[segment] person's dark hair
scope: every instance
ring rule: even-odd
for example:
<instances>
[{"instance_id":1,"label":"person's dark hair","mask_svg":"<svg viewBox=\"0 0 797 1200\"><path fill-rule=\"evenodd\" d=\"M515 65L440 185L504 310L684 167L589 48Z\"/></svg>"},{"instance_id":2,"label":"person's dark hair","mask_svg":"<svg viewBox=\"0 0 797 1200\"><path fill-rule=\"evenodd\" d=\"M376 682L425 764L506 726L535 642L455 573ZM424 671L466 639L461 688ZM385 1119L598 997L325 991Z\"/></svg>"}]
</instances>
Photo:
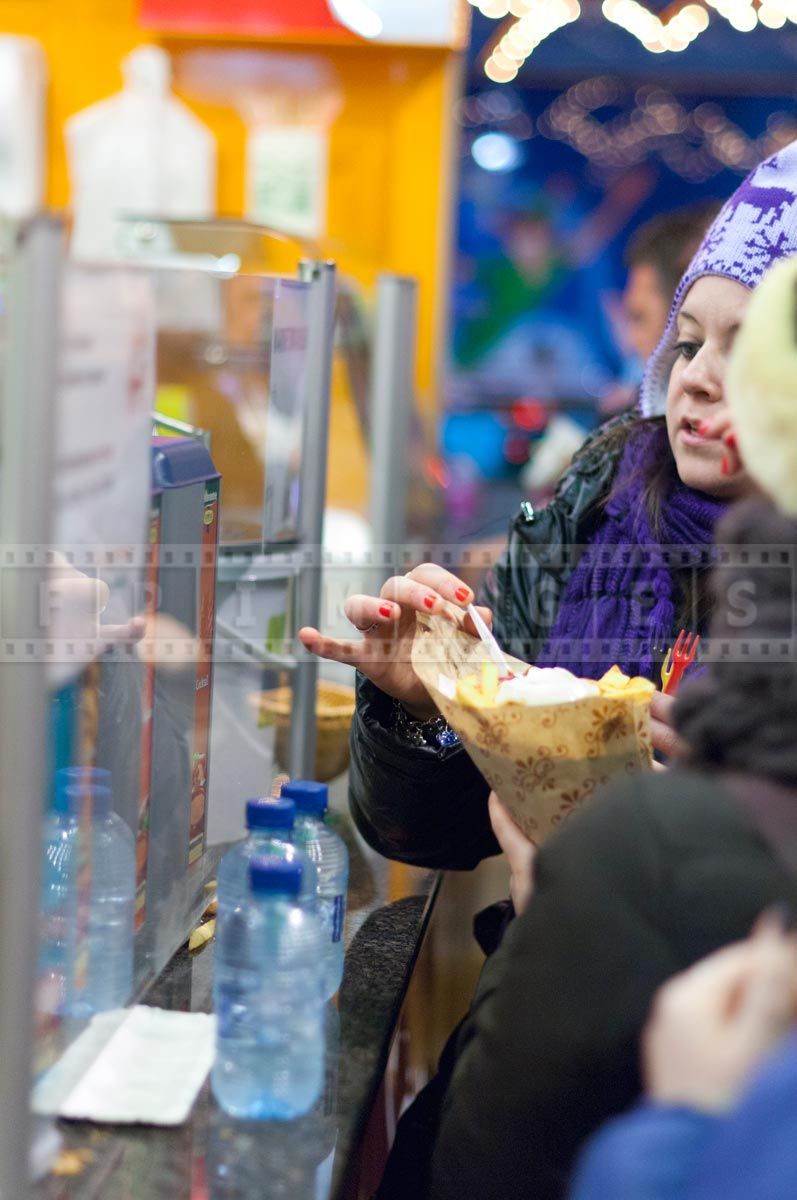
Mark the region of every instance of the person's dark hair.
<instances>
[{"instance_id":1,"label":"person's dark hair","mask_svg":"<svg viewBox=\"0 0 797 1200\"><path fill-rule=\"evenodd\" d=\"M678 479L677 468L670 444L664 417L645 418L636 415L609 422L605 430L596 436L595 444L619 462L627 446L633 451L635 441L645 450L640 455L638 472L625 479L621 486L615 483L604 498L596 504L591 520L600 521L607 506L618 493L642 480L642 501L653 537L661 537L662 511ZM677 590L675 599L679 626L703 628L707 622L712 603L707 584L708 572L690 567L673 573Z\"/></svg>"},{"instance_id":2,"label":"person's dark hair","mask_svg":"<svg viewBox=\"0 0 797 1200\"><path fill-rule=\"evenodd\" d=\"M654 455L646 454L639 464L639 475L644 485L643 496L646 511L652 532L657 536L660 532L662 508L677 478L677 469L670 445L664 417L644 418L635 413L630 413L621 418L610 421L595 435L594 446L619 462L627 446L633 447L635 441L647 444L650 434L657 434L658 452ZM616 484L596 506L594 517L599 520L606 507L620 490ZM623 482L622 489L639 481L633 476ZM650 469L651 456L655 465Z\"/></svg>"},{"instance_id":3,"label":"person's dark hair","mask_svg":"<svg viewBox=\"0 0 797 1200\"><path fill-rule=\"evenodd\" d=\"M706 230L721 207L720 201L709 200L701 202L653 217L637 228L629 240L624 253L624 263L627 268L648 264L656 271L662 293L671 299Z\"/></svg>"},{"instance_id":4,"label":"person's dark hair","mask_svg":"<svg viewBox=\"0 0 797 1200\"><path fill-rule=\"evenodd\" d=\"M720 562L710 576L714 605L710 626L712 653L707 671L682 685L674 710L675 728L689 748L689 762L703 768L744 772L763 776L790 787L797 787L797 665L794 660L795 583L794 561L797 554L797 522L780 514L768 501L758 500L737 504L717 527L717 546L732 548L727 566ZM743 613L748 623L739 624ZM721 654L726 642L728 655Z\"/></svg>"}]
</instances>

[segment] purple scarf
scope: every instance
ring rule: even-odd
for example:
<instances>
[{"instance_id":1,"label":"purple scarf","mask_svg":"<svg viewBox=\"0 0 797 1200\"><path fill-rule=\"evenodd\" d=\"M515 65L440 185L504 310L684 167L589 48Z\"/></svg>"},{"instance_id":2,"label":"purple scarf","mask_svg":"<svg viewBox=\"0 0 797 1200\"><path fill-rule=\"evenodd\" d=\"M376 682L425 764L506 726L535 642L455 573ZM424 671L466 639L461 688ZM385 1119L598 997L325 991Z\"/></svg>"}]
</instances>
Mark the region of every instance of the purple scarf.
<instances>
[{"instance_id":1,"label":"purple scarf","mask_svg":"<svg viewBox=\"0 0 797 1200\"><path fill-rule=\"evenodd\" d=\"M627 674L653 678L654 662L674 639L676 585L672 571L709 565L714 526L728 505L689 488L676 478L663 505L658 538L652 532L644 498L645 482L663 455L669 455L666 428L641 427L631 436L623 454L606 514L589 542L566 585L553 628L536 662L537 666L566 666L581 677L598 678L616 662Z\"/></svg>"}]
</instances>

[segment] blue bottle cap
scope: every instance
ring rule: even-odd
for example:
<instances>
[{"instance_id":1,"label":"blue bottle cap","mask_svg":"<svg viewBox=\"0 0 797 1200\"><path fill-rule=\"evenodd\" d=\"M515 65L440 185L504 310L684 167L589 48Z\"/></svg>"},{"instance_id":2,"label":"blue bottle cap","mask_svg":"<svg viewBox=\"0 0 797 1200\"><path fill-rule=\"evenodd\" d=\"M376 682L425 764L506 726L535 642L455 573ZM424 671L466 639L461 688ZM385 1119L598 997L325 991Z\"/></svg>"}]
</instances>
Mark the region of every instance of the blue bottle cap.
<instances>
[{"instance_id":1,"label":"blue bottle cap","mask_svg":"<svg viewBox=\"0 0 797 1200\"><path fill-rule=\"evenodd\" d=\"M92 814L105 816L111 810L112 793L110 788L101 785L95 786L90 782L83 784L72 784L58 789L56 793L55 805L56 811L78 814L81 810L84 800L88 799L92 806Z\"/></svg>"},{"instance_id":2,"label":"blue bottle cap","mask_svg":"<svg viewBox=\"0 0 797 1200\"><path fill-rule=\"evenodd\" d=\"M293 862L271 856L251 858L248 868L249 881L252 892L258 895L269 894L281 894L293 897L298 895L301 889L302 867L299 862Z\"/></svg>"},{"instance_id":3,"label":"blue bottle cap","mask_svg":"<svg viewBox=\"0 0 797 1200\"><path fill-rule=\"evenodd\" d=\"M323 783L299 780L286 782L281 788L281 796L293 801L298 813L324 817L328 804L328 786Z\"/></svg>"},{"instance_id":4,"label":"blue bottle cap","mask_svg":"<svg viewBox=\"0 0 797 1200\"><path fill-rule=\"evenodd\" d=\"M246 805L246 823L247 829L260 829L290 831L294 826L296 807L293 801L282 798L263 797L248 799Z\"/></svg>"},{"instance_id":5,"label":"blue bottle cap","mask_svg":"<svg viewBox=\"0 0 797 1200\"><path fill-rule=\"evenodd\" d=\"M111 771L106 768L83 766L70 766L56 769L56 783L65 786L87 783L96 784L111 788Z\"/></svg>"}]
</instances>

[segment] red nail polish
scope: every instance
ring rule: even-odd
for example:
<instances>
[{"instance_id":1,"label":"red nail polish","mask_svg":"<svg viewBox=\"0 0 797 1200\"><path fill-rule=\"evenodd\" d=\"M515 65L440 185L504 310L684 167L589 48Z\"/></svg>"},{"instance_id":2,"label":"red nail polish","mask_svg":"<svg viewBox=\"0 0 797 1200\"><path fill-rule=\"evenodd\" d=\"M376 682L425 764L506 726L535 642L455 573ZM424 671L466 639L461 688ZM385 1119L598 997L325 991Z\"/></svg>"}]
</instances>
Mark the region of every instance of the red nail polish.
<instances>
[{"instance_id":1,"label":"red nail polish","mask_svg":"<svg viewBox=\"0 0 797 1200\"><path fill-rule=\"evenodd\" d=\"M730 449L735 450L737 449L737 439L735 433L730 432L725 436L724 441L725 443Z\"/></svg>"},{"instance_id":2,"label":"red nail polish","mask_svg":"<svg viewBox=\"0 0 797 1200\"><path fill-rule=\"evenodd\" d=\"M384 604L379 606L379 614L385 617L390 617L392 614L392 607L388 604Z\"/></svg>"},{"instance_id":3,"label":"red nail polish","mask_svg":"<svg viewBox=\"0 0 797 1200\"><path fill-rule=\"evenodd\" d=\"M720 470L723 475L729 474L730 470L730 466L727 457L723 454L720 465Z\"/></svg>"},{"instance_id":4,"label":"red nail polish","mask_svg":"<svg viewBox=\"0 0 797 1200\"><path fill-rule=\"evenodd\" d=\"M424 598L424 603L429 609L433 608L435 601L435 597L427 594Z\"/></svg>"},{"instance_id":5,"label":"red nail polish","mask_svg":"<svg viewBox=\"0 0 797 1200\"><path fill-rule=\"evenodd\" d=\"M697 429L697 433L702 436L706 435L710 428L710 421L704 420L698 424Z\"/></svg>"},{"instance_id":6,"label":"red nail polish","mask_svg":"<svg viewBox=\"0 0 797 1200\"><path fill-rule=\"evenodd\" d=\"M465 587L461 587L455 591L455 596L458 601L463 602L467 599L470 593L469 589Z\"/></svg>"}]
</instances>

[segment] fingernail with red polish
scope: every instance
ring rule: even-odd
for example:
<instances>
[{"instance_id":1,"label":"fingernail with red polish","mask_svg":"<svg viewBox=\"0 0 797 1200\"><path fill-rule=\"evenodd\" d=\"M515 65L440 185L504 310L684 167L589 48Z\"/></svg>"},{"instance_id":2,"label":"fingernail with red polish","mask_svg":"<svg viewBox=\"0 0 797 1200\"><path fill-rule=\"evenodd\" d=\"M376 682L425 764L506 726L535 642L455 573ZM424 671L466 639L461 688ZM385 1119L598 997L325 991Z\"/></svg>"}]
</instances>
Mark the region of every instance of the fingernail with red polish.
<instances>
[{"instance_id":1,"label":"fingernail with red polish","mask_svg":"<svg viewBox=\"0 0 797 1200\"><path fill-rule=\"evenodd\" d=\"M720 472L724 475L729 474L730 468L729 463L727 458L724 454L721 459L720 468Z\"/></svg>"},{"instance_id":2,"label":"fingernail with red polish","mask_svg":"<svg viewBox=\"0 0 797 1200\"><path fill-rule=\"evenodd\" d=\"M463 602L467 599L470 594L470 590L465 587L458 588L455 593L455 596L458 601Z\"/></svg>"},{"instance_id":3,"label":"fingernail with red polish","mask_svg":"<svg viewBox=\"0 0 797 1200\"><path fill-rule=\"evenodd\" d=\"M698 424L697 429L697 433L702 436L708 434L710 427L710 423L707 419Z\"/></svg>"},{"instance_id":4,"label":"fingernail with red polish","mask_svg":"<svg viewBox=\"0 0 797 1200\"><path fill-rule=\"evenodd\" d=\"M379 608L379 614L385 617L390 617L392 614L392 607L388 604L382 604Z\"/></svg>"},{"instance_id":5,"label":"fingernail with red polish","mask_svg":"<svg viewBox=\"0 0 797 1200\"><path fill-rule=\"evenodd\" d=\"M424 603L428 609L433 608L435 601L435 597L431 595L426 595L424 598Z\"/></svg>"},{"instance_id":6,"label":"fingernail with red polish","mask_svg":"<svg viewBox=\"0 0 797 1200\"><path fill-rule=\"evenodd\" d=\"M733 450L737 450L737 439L735 433L729 432L723 439L726 446Z\"/></svg>"}]
</instances>

